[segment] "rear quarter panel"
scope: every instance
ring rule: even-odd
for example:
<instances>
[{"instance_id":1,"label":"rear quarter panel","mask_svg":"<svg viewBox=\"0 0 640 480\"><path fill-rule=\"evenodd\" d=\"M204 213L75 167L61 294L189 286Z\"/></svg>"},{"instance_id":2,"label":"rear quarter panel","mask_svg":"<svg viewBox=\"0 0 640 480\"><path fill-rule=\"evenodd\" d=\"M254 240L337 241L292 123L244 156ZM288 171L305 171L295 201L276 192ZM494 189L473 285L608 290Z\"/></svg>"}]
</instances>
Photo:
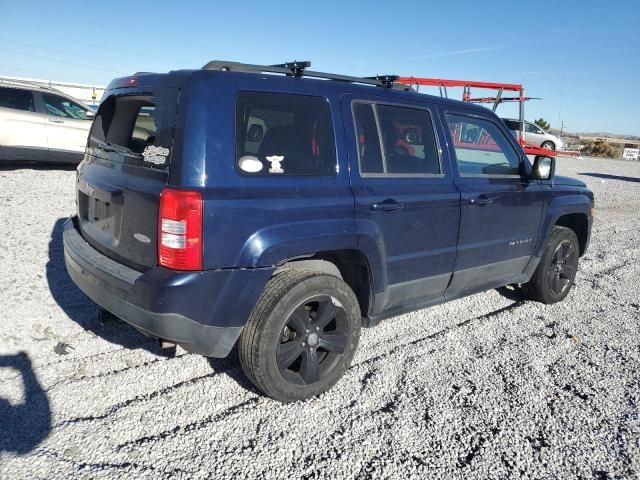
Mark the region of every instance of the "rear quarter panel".
<instances>
[{"instance_id":1,"label":"rear quarter panel","mask_svg":"<svg viewBox=\"0 0 640 480\"><path fill-rule=\"evenodd\" d=\"M357 243L353 211L354 201L349 185L348 166L344 152L345 140L338 98L318 85L304 84L293 79L282 82L261 82L254 77L240 74L201 71L193 74L184 98L185 106L181 167L171 170L169 184L184 188L192 187L202 190L205 203L203 268L207 269L268 266L278 264L290 258L308 255L320 250L355 248ZM324 96L330 104L339 169L335 176L320 177L286 176L243 176L236 168L235 110L238 91L264 91Z\"/></svg>"}]
</instances>

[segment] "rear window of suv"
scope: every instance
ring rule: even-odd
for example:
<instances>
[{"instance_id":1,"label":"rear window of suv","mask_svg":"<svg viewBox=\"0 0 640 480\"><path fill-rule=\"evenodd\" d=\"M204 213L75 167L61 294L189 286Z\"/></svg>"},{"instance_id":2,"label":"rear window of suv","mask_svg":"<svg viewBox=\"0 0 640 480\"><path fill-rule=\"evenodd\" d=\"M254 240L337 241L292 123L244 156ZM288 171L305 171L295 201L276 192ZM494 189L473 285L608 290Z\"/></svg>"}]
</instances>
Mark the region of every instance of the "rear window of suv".
<instances>
[{"instance_id":1,"label":"rear window of suv","mask_svg":"<svg viewBox=\"0 0 640 480\"><path fill-rule=\"evenodd\" d=\"M171 149L173 141L173 129L176 111L176 105L167 98L159 104L157 96L124 95L109 97L102 102L96 116L90 135L90 147L96 149L100 157L106 155L111 159L120 159L153 167L166 167L169 162Z\"/></svg>"},{"instance_id":2,"label":"rear window of suv","mask_svg":"<svg viewBox=\"0 0 640 480\"><path fill-rule=\"evenodd\" d=\"M336 151L330 109L326 98L312 96L259 92L242 92L237 95L236 112L236 157L238 169L244 174L273 176L284 175L330 176L336 174Z\"/></svg>"}]
</instances>

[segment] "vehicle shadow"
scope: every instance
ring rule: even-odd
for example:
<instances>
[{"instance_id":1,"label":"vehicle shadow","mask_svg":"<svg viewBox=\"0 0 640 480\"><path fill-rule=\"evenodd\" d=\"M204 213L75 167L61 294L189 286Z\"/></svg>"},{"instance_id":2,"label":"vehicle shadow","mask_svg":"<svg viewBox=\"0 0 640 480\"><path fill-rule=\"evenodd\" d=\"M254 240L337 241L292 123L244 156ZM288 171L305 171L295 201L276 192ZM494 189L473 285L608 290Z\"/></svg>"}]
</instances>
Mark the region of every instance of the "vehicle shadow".
<instances>
[{"instance_id":1,"label":"vehicle shadow","mask_svg":"<svg viewBox=\"0 0 640 480\"><path fill-rule=\"evenodd\" d=\"M265 396L262 392L256 388L254 384L247 378L242 369L236 345L226 358L217 358L207 357L207 360L212 369L216 373L223 373L227 375L241 387L246 390L258 395Z\"/></svg>"},{"instance_id":2,"label":"vehicle shadow","mask_svg":"<svg viewBox=\"0 0 640 480\"><path fill-rule=\"evenodd\" d=\"M499 294L508 299L514 301L520 301L524 300L524 295L520 287L512 285L508 285L501 287L497 288L496 290Z\"/></svg>"},{"instance_id":3,"label":"vehicle shadow","mask_svg":"<svg viewBox=\"0 0 640 480\"><path fill-rule=\"evenodd\" d=\"M175 349L161 349L157 340L147 336L113 315L101 309L93 302L73 283L66 270L62 237L65 223L68 218L60 218L54 223L48 247L49 259L46 266L46 276L49 288L53 298L68 317L84 329L109 342L130 349L142 348L156 355L167 357L175 355Z\"/></svg>"},{"instance_id":4,"label":"vehicle shadow","mask_svg":"<svg viewBox=\"0 0 640 480\"><path fill-rule=\"evenodd\" d=\"M36 377L29 357L24 351L14 355L0 355L0 368L13 368L19 372L23 382L24 394L22 402L18 404L13 404L7 399L0 396L0 452L10 452L18 454L25 454L35 449L49 434L52 428L50 404L46 393Z\"/></svg>"},{"instance_id":5,"label":"vehicle shadow","mask_svg":"<svg viewBox=\"0 0 640 480\"><path fill-rule=\"evenodd\" d=\"M36 162L24 162L4 161L0 161L0 171L27 170L67 170L71 171L76 169L77 165L68 163Z\"/></svg>"},{"instance_id":6,"label":"vehicle shadow","mask_svg":"<svg viewBox=\"0 0 640 480\"><path fill-rule=\"evenodd\" d=\"M577 173L580 175L588 176L597 178L614 180L625 181L635 183L640 183L640 178L636 177L621 176L608 174L598 173L587 172L583 173Z\"/></svg>"}]
</instances>

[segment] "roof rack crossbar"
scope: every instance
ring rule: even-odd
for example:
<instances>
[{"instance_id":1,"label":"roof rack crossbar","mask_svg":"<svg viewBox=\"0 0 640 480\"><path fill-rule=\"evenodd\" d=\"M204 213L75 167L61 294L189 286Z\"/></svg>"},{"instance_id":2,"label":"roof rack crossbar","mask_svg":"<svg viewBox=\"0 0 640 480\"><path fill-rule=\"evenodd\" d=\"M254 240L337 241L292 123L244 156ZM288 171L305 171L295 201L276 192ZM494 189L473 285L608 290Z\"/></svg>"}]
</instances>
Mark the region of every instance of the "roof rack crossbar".
<instances>
[{"instance_id":1,"label":"roof rack crossbar","mask_svg":"<svg viewBox=\"0 0 640 480\"><path fill-rule=\"evenodd\" d=\"M365 77L368 79L377 80L380 84L380 85L386 88L390 88L393 87L395 82L397 82L400 77L397 75L375 75L377 76L369 77Z\"/></svg>"},{"instance_id":2,"label":"roof rack crossbar","mask_svg":"<svg viewBox=\"0 0 640 480\"><path fill-rule=\"evenodd\" d=\"M270 67L283 68L291 70L291 75L295 77L300 77L304 74L305 69L311 66L311 61L303 61L299 62L294 60L293 62L286 62L282 64L270 65Z\"/></svg>"},{"instance_id":3,"label":"roof rack crossbar","mask_svg":"<svg viewBox=\"0 0 640 480\"><path fill-rule=\"evenodd\" d=\"M259 65L228 61L215 60L209 62L201 68L204 70L217 70L250 73L272 73L283 74L287 76L301 77L302 76L314 78L334 80L338 81L371 85L384 87L388 88L394 86L394 82L400 77L394 75L390 75L371 77L359 77L329 73L307 70L311 63L307 61L296 61L273 65Z\"/></svg>"}]
</instances>

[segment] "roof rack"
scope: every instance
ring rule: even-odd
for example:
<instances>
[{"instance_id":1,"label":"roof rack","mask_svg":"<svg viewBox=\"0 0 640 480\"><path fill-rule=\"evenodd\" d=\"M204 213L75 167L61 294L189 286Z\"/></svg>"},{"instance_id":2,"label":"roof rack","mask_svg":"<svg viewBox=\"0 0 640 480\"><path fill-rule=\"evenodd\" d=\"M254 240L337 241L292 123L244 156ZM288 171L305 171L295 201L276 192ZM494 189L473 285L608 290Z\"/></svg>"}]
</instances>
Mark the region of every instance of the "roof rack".
<instances>
[{"instance_id":1,"label":"roof rack","mask_svg":"<svg viewBox=\"0 0 640 480\"><path fill-rule=\"evenodd\" d=\"M270 65L258 65L229 61L214 60L209 62L201 68L204 70L217 70L250 73L275 73L295 77L307 77L334 80L338 81L371 85L387 88L395 88L406 89L406 85L400 85L394 84L399 77L395 75L387 75L371 77L358 77L306 70L312 63L308 61L298 61L286 62L282 64Z\"/></svg>"},{"instance_id":2,"label":"roof rack","mask_svg":"<svg viewBox=\"0 0 640 480\"><path fill-rule=\"evenodd\" d=\"M35 81L14 79L0 78L0 84L12 86L17 87L26 87L40 89L55 92L59 92L59 90L52 87L41 82Z\"/></svg>"}]
</instances>

